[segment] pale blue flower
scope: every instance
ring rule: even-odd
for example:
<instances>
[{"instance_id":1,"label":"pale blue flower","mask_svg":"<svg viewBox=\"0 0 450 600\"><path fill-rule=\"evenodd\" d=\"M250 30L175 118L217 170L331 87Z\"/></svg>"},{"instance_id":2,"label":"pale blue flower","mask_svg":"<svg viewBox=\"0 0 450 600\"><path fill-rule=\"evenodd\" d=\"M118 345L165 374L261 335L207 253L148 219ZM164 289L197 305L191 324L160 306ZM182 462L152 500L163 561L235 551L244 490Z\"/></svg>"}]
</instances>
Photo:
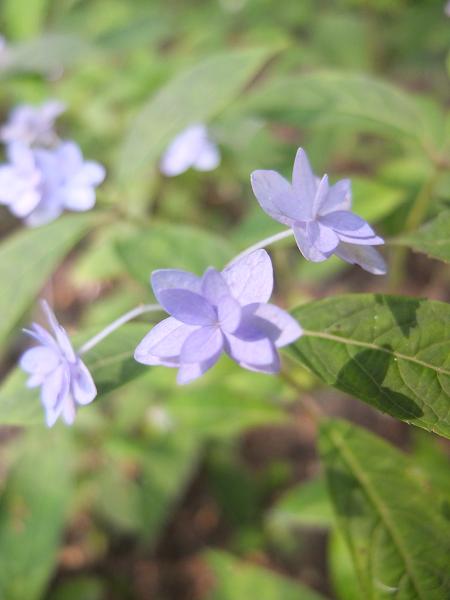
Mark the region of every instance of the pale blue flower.
<instances>
[{"instance_id":1,"label":"pale blue flower","mask_svg":"<svg viewBox=\"0 0 450 600\"><path fill-rule=\"evenodd\" d=\"M11 144L8 148L9 163L0 167L0 203L8 206L13 214L24 219L28 226L39 226L56 219L64 210L77 211L87 211L94 207L96 198L95 189L105 178L105 168L98 163L84 160L80 150L74 142L64 142L55 149L31 149L25 145L18 143Z\"/></svg>"},{"instance_id":2,"label":"pale blue flower","mask_svg":"<svg viewBox=\"0 0 450 600\"><path fill-rule=\"evenodd\" d=\"M74 423L77 405L85 405L91 403L97 395L96 387L91 375L84 363L76 353L65 330L58 322L53 312L45 301L41 303L51 329L51 334L37 323L33 323L31 328L24 331L39 343L38 345L27 350L22 356L19 363L21 368L30 375L27 384L30 388L41 387L41 399L46 415L46 422L49 427L53 426L60 416L68 426Z\"/></svg>"},{"instance_id":3,"label":"pale blue flower","mask_svg":"<svg viewBox=\"0 0 450 600\"><path fill-rule=\"evenodd\" d=\"M277 221L292 228L299 248L305 258L314 262L321 262L335 254L347 262L358 265L374 274L386 274L386 266L382 257L372 246L384 244L383 239L376 235L367 222L350 211L351 203L351 188L349 179L341 180L330 187L326 174L320 181L313 173L305 152L300 148L297 153L294 165L292 184L275 171L265 170L254 171L251 175L251 182L254 193L264 211Z\"/></svg>"},{"instance_id":4,"label":"pale blue flower","mask_svg":"<svg viewBox=\"0 0 450 600\"><path fill-rule=\"evenodd\" d=\"M170 177L178 175L184 172L190 168L200 171L210 171L215 169L220 163L220 155L218 147L211 139L205 125L201 124L195 124L188 127L175 137L165 152L160 163L160 169L163 174Z\"/></svg>"},{"instance_id":5,"label":"pale blue flower","mask_svg":"<svg viewBox=\"0 0 450 600\"><path fill-rule=\"evenodd\" d=\"M268 303L273 287L273 270L271 260L265 250L258 250L237 260L221 272L209 267L201 278L184 271L170 269L158 270L152 273L152 286L159 303L171 316L154 327L138 346L135 352L135 358L138 362L149 365L160 365L179 368L177 380L182 385L199 377L214 365L224 351L243 368L268 373L277 373L280 368L278 348L294 342L302 333L301 327L288 313L274 305Z\"/></svg>"},{"instance_id":6,"label":"pale blue flower","mask_svg":"<svg viewBox=\"0 0 450 600\"><path fill-rule=\"evenodd\" d=\"M23 144L39 146L47 146L55 143L58 139L54 129L55 120L65 111L65 106L62 102L55 100L50 100L39 106L21 105L13 109L6 124L0 130L0 140L7 144L19 142Z\"/></svg>"}]
</instances>

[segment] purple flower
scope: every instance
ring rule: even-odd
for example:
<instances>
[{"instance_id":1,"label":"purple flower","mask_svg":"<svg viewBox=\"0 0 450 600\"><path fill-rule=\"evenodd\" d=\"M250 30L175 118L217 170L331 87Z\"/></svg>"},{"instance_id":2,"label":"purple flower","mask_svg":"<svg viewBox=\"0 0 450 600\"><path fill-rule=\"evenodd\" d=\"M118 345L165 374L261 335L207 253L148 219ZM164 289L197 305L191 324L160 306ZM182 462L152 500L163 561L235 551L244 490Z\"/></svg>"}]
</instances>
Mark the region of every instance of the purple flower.
<instances>
[{"instance_id":1,"label":"purple flower","mask_svg":"<svg viewBox=\"0 0 450 600\"><path fill-rule=\"evenodd\" d=\"M342 180L331 186L326 175L320 180L314 176L305 151L300 148L297 152L293 170L293 179L291 184L275 171L265 170L254 171L251 176L251 182L254 193L264 211L277 221L292 228L300 251L306 259L315 262L324 261L333 254L352 264L357 264L373 274L386 274L386 266L382 257L372 246L383 244L383 239L377 236L367 222L350 211L351 203L351 188L349 179Z\"/></svg>"},{"instance_id":2,"label":"purple flower","mask_svg":"<svg viewBox=\"0 0 450 600\"><path fill-rule=\"evenodd\" d=\"M21 105L15 108L11 113L8 121L0 130L0 140L7 144L18 142L29 145L51 145L58 139L53 129L56 118L62 114L65 110L65 105L61 102L54 100L50 100L37 107L28 105Z\"/></svg>"},{"instance_id":3,"label":"purple flower","mask_svg":"<svg viewBox=\"0 0 450 600\"><path fill-rule=\"evenodd\" d=\"M93 207L96 199L95 189L105 178L105 168L96 162L84 161L80 150L74 142L64 142L54 150L32 149L20 143L11 144L8 148L9 163L0 167L0 203L7 205L14 215L24 218L27 225L32 226L42 225L56 219L64 210L79 211L87 211Z\"/></svg>"},{"instance_id":4,"label":"purple flower","mask_svg":"<svg viewBox=\"0 0 450 600\"><path fill-rule=\"evenodd\" d=\"M207 269L201 278L184 271L168 269L154 271L152 275L152 285L154 293L161 305L171 316L154 327L138 346L135 352L135 358L138 362L149 365L161 365L179 368L177 380L182 385L199 377L214 365L224 351L243 368L268 373L279 372L280 362L277 348L290 344L302 334L301 327L289 314L276 306L267 303L271 295L273 286L273 271L270 258L264 250L258 250L238 260L220 272L212 268Z\"/></svg>"},{"instance_id":5,"label":"purple flower","mask_svg":"<svg viewBox=\"0 0 450 600\"><path fill-rule=\"evenodd\" d=\"M217 146L211 141L206 126L202 124L196 124L188 127L175 137L165 152L160 163L160 169L163 174L170 177L178 175L186 171L191 167L199 171L208 171L213 170L220 164L220 154Z\"/></svg>"},{"instance_id":6,"label":"purple flower","mask_svg":"<svg viewBox=\"0 0 450 600\"><path fill-rule=\"evenodd\" d=\"M46 423L51 428L61 415L67 425L73 424L76 414L76 405L85 405L91 403L97 395L96 386L86 366L75 352L65 331L56 319L54 314L46 302L41 303L52 331L52 335L37 323L33 323L31 329L24 331L37 341L38 345L26 351L22 356L19 363L21 368L30 375L26 386L31 388L41 386L41 400L46 413Z\"/></svg>"}]
</instances>

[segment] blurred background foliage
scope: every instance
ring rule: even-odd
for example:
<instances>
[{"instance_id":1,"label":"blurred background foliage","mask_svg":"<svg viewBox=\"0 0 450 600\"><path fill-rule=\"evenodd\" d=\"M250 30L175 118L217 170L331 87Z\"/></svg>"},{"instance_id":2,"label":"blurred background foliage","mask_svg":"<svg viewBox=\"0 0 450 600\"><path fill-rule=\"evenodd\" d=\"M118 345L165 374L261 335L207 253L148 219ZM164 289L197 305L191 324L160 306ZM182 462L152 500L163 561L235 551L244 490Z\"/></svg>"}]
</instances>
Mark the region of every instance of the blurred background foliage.
<instances>
[{"instance_id":1,"label":"blurred background foliage","mask_svg":"<svg viewBox=\"0 0 450 600\"><path fill-rule=\"evenodd\" d=\"M450 511L450 494L445 444L335 392L326 391L306 370L295 373L301 392L289 390L282 382L239 370L225 359L194 387L175 388L172 370L142 368L131 363L101 366L101 348L95 372L103 398L81 412L73 429L44 430L39 404L9 372L23 344L17 326L44 283L59 268L44 288L66 323L87 335L138 303L152 301L148 278L153 268L175 266L199 271L210 264L220 267L242 248L280 229L257 206L250 189L249 173L256 168L272 168L288 175L297 146L305 147L317 172L353 178L354 208L389 238L403 237L450 206L449 145L449 26L442 1L382 0L189 0L1 0L0 29L10 44L10 57L0 73L0 110L3 120L16 103L39 103L52 96L68 103L59 127L63 137L77 139L86 157L105 163L109 172L94 216L71 217L29 234L30 248L40 248L39 269L31 268L24 249L21 261L9 236L20 226L2 210L0 232L7 242L0 250L0 275L11 283L1 294L4 384L0 396L5 425L1 430L0 593L2 600L198 599L245 600L255 593L263 599L361 600L352 561L336 524L317 459L314 425L297 401L299 394L314 394L327 411L366 426L416 457L416 469L435 483L443 513ZM375 279L336 260L313 266L282 245L272 250L277 276L276 301L286 308L339 291L390 291L448 300L450 279L447 267L394 245L389 249L390 277ZM185 126L194 121L207 121L224 157L220 169L203 175L191 171L169 181L158 174L157 161L168 142ZM149 325L135 324L109 345L109 355L132 347ZM37 425L25 430L14 426L20 413L22 421Z\"/></svg>"}]
</instances>

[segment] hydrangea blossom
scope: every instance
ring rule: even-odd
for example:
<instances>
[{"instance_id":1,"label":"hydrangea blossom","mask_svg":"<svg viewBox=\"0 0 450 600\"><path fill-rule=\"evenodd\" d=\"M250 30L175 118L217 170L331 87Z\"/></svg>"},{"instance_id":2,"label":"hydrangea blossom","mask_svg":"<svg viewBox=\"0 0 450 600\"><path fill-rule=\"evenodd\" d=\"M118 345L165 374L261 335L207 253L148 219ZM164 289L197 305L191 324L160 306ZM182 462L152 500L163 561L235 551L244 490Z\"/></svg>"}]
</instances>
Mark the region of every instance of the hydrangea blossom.
<instances>
[{"instance_id":1,"label":"hydrangea blossom","mask_svg":"<svg viewBox=\"0 0 450 600\"><path fill-rule=\"evenodd\" d=\"M10 53L7 42L4 36L0 35L0 69L4 68L8 65Z\"/></svg>"},{"instance_id":2,"label":"hydrangea blossom","mask_svg":"<svg viewBox=\"0 0 450 600\"><path fill-rule=\"evenodd\" d=\"M185 384L199 377L216 363L224 351L243 368L272 374L279 371L280 361L277 349L293 342L302 334L301 327L288 313L274 305L268 303L273 287L273 270L270 258L265 250L258 250L237 260L221 272L213 268L207 269L202 278L181 270L166 269L154 271L151 280L154 293L161 305L171 316L154 327L138 346L135 352L135 360L146 365L160 365L179 368L177 379L179 384Z\"/></svg>"},{"instance_id":3,"label":"hydrangea blossom","mask_svg":"<svg viewBox=\"0 0 450 600\"><path fill-rule=\"evenodd\" d=\"M58 139L54 130L54 125L55 121L65 110L65 106L62 102L55 100L51 100L44 103L40 106L22 105L15 108L11 113L8 121L0 130L0 140L7 144L18 142L28 145L51 145Z\"/></svg>"},{"instance_id":4,"label":"hydrangea blossom","mask_svg":"<svg viewBox=\"0 0 450 600\"><path fill-rule=\"evenodd\" d=\"M79 211L87 211L95 205L95 188L104 180L105 170L100 164L90 161L85 162L78 146L72 142L64 142L54 150L40 149L32 149L20 143L11 144L8 148L8 163L0 167L0 203L8 206L12 213L25 219L26 224L33 226L41 225L56 219L64 210Z\"/></svg>"},{"instance_id":5,"label":"hydrangea blossom","mask_svg":"<svg viewBox=\"0 0 450 600\"><path fill-rule=\"evenodd\" d=\"M373 274L386 274L386 266L382 256L372 247L384 243L383 239L376 235L367 222L350 211L351 203L351 184L346 178L330 186L326 175L319 179L315 177L305 152L300 148L297 152L294 165L292 184L275 171L267 170L256 170L251 175L251 182L254 193L260 205L267 214L279 222L292 228L298 247L305 258L314 262L324 261L333 254L352 264L357 264Z\"/></svg>"},{"instance_id":6,"label":"hydrangea blossom","mask_svg":"<svg viewBox=\"0 0 450 600\"><path fill-rule=\"evenodd\" d=\"M220 154L217 146L210 138L206 126L202 124L195 124L188 127L175 137L165 152L160 163L160 169L163 174L170 177L178 175L191 168L201 171L208 171L213 170L220 164Z\"/></svg>"},{"instance_id":7,"label":"hydrangea blossom","mask_svg":"<svg viewBox=\"0 0 450 600\"><path fill-rule=\"evenodd\" d=\"M96 386L86 366L74 350L67 334L63 327L59 324L54 314L46 302L42 302L42 306L45 313L52 332L50 333L37 323L33 323L31 329L24 331L39 343L38 345L27 350L22 356L19 363L21 368L30 375L27 384L29 388L41 387L41 399L46 415L46 422L49 427L53 426L60 416L68 426L73 424L76 414L76 406L89 404L93 401L97 394Z\"/></svg>"}]
</instances>

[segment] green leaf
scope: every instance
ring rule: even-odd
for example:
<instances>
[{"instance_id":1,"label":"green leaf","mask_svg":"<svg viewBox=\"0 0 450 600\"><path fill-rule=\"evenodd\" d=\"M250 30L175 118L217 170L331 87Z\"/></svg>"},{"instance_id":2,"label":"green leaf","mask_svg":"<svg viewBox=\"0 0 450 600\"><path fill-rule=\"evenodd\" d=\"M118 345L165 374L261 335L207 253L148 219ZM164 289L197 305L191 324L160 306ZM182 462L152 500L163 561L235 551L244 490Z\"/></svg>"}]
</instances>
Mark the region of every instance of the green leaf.
<instances>
[{"instance_id":1,"label":"green leaf","mask_svg":"<svg viewBox=\"0 0 450 600\"><path fill-rule=\"evenodd\" d=\"M44 23L49 7L49 0L3 0L1 11L3 18L3 22L6 32L11 39L22 39L33 36L39 33Z\"/></svg>"},{"instance_id":2,"label":"green leaf","mask_svg":"<svg viewBox=\"0 0 450 600\"><path fill-rule=\"evenodd\" d=\"M362 591L361 597L373 600L381 600L391 596L403 600L441 600L450 596L450 580L448 570L448 558L450 554L450 526L442 517L435 506L432 491L423 487L407 457L386 443L364 430L342 421L330 421L321 425L319 440L320 453L325 467L328 484L338 521L348 543Z\"/></svg>"},{"instance_id":3,"label":"green leaf","mask_svg":"<svg viewBox=\"0 0 450 600\"><path fill-rule=\"evenodd\" d=\"M293 313L305 330L304 335L290 347L291 354L328 384L356 397L395 417L450 438L450 306L444 303L414 298L376 294L350 294L328 298L299 307Z\"/></svg>"},{"instance_id":4,"label":"green leaf","mask_svg":"<svg viewBox=\"0 0 450 600\"><path fill-rule=\"evenodd\" d=\"M333 123L341 122L355 125L360 129L387 135L398 138L414 139L425 146L434 145L437 139L442 138L443 124L443 116L439 127L435 122L413 97L392 85L367 75L339 72L320 71L315 73L283 77L270 81L256 89L254 93L249 97L248 104L251 109L258 109L270 112L294 110L294 118L298 124Z\"/></svg>"},{"instance_id":5,"label":"green leaf","mask_svg":"<svg viewBox=\"0 0 450 600\"><path fill-rule=\"evenodd\" d=\"M247 82L257 73L271 54L269 50L261 48L229 51L208 58L179 74L151 98L138 115L131 127L121 149L118 167L119 176L123 181L132 178L140 170L157 160L160 154L175 135L192 123L208 121L227 106L242 89Z\"/></svg>"},{"instance_id":6,"label":"green leaf","mask_svg":"<svg viewBox=\"0 0 450 600\"><path fill-rule=\"evenodd\" d=\"M0 247L0 344L4 342L7 337L14 328L48 278L69 251L88 231L94 223L92 215L65 216L52 224L30 230L23 230L7 239Z\"/></svg>"},{"instance_id":7,"label":"green leaf","mask_svg":"<svg viewBox=\"0 0 450 600\"><path fill-rule=\"evenodd\" d=\"M150 283L150 276L153 270L161 268L175 268L188 270L199 274L210 265L222 269L235 253L226 241L217 235L208 233L196 227L179 225L156 224L134 235L127 241L118 242L117 248L119 254L131 275L149 289Z\"/></svg>"},{"instance_id":8,"label":"green leaf","mask_svg":"<svg viewBox=\"0 0 450 600\"><path fill-rule=\"evenodd\" d=\"M450 264L450 209L441 213L434 219L426 224L417 231L397 238L391 242L394 244L406 245L419 252L422 252L433 258L441 260Z\"/></svg>"},{"instance_id":9,"label":"green leaf","mask_svg":"<svg viewBox=\"0 0 450 600\"><path fill-rule=\"evenodd\" d=\"M51 76L57 74L63 69L85 60L93 54L95 50L88 42L72 34L49 33L41 37L15 45L10 47L5 64L0 70L0 76L23 72L35 72Z\"/></svg>"},{"instance_id":10,"label":"green leaf","mask_svg":"<svg viewBox=\"0 0 450 600\"><path fill-rule=\"evenodd\" d=\"M84 360L94 379L98 390L98 395L96 401L104 395L123 385L129 381L147 372L149 368L136 362L132 356L137 345L150 329L150 325L139 323L132 323L123 326L83 356ZM39 390L26 388L26 375L17 367L8 376L0 389L0 424L19 425L26 425L43 423L43 414L39 398Z\"/></svg>"},{"instance_id":11,"label":"green leaf","mask_svg":"<svg viewBox=\"0 0 450 600\"><path fill-rule=\"evenodd\" d=\"M318 478L290 489L277 503L268 516L269 522L269 526L279 529L286 529L307 527L328 528L333 524L333 516L332 509L325 482L322 478Z\"/></svg>"},{"instance_id":12,"label":"green leaf","mask_svg":"<svg viewBox=\"0 0 450 600\"><path fill-rule=\"evenodd\" d=\"M361 600L359 584L355 571L353 560L346 542L342 534L335 528L331 533L328 544L328 561L332 586L338 600Z\"/></svg>"},{"instance_id":13,"label":"green leaf","mask_svg":"<svg viewBox=\"0 0 450 600\"><path fill-rule=\"evenodd\" d=\"M63 529L66 510L71 498L71 448L66 435L62 435L60 430L42 432L27 440L25 451L13 469L0 502L0 597L10 600L38 600L42 597L56 563L59 544Z\"/></svg>"},{"instance_id":14,"label":"green leaf","mask_svg":"<svg viewBox=\"0 0 450 600\"><path fill-rule=\"evenodd\" d=\"M288 579L260 566L239 560L224 552L212 551L206 555L207 560L215 575L216 586L212 593L207 596L208 600L247 600L257 594L258 600L323 600L322 596L302 585Z\"/></svg>"}]
</instances>

